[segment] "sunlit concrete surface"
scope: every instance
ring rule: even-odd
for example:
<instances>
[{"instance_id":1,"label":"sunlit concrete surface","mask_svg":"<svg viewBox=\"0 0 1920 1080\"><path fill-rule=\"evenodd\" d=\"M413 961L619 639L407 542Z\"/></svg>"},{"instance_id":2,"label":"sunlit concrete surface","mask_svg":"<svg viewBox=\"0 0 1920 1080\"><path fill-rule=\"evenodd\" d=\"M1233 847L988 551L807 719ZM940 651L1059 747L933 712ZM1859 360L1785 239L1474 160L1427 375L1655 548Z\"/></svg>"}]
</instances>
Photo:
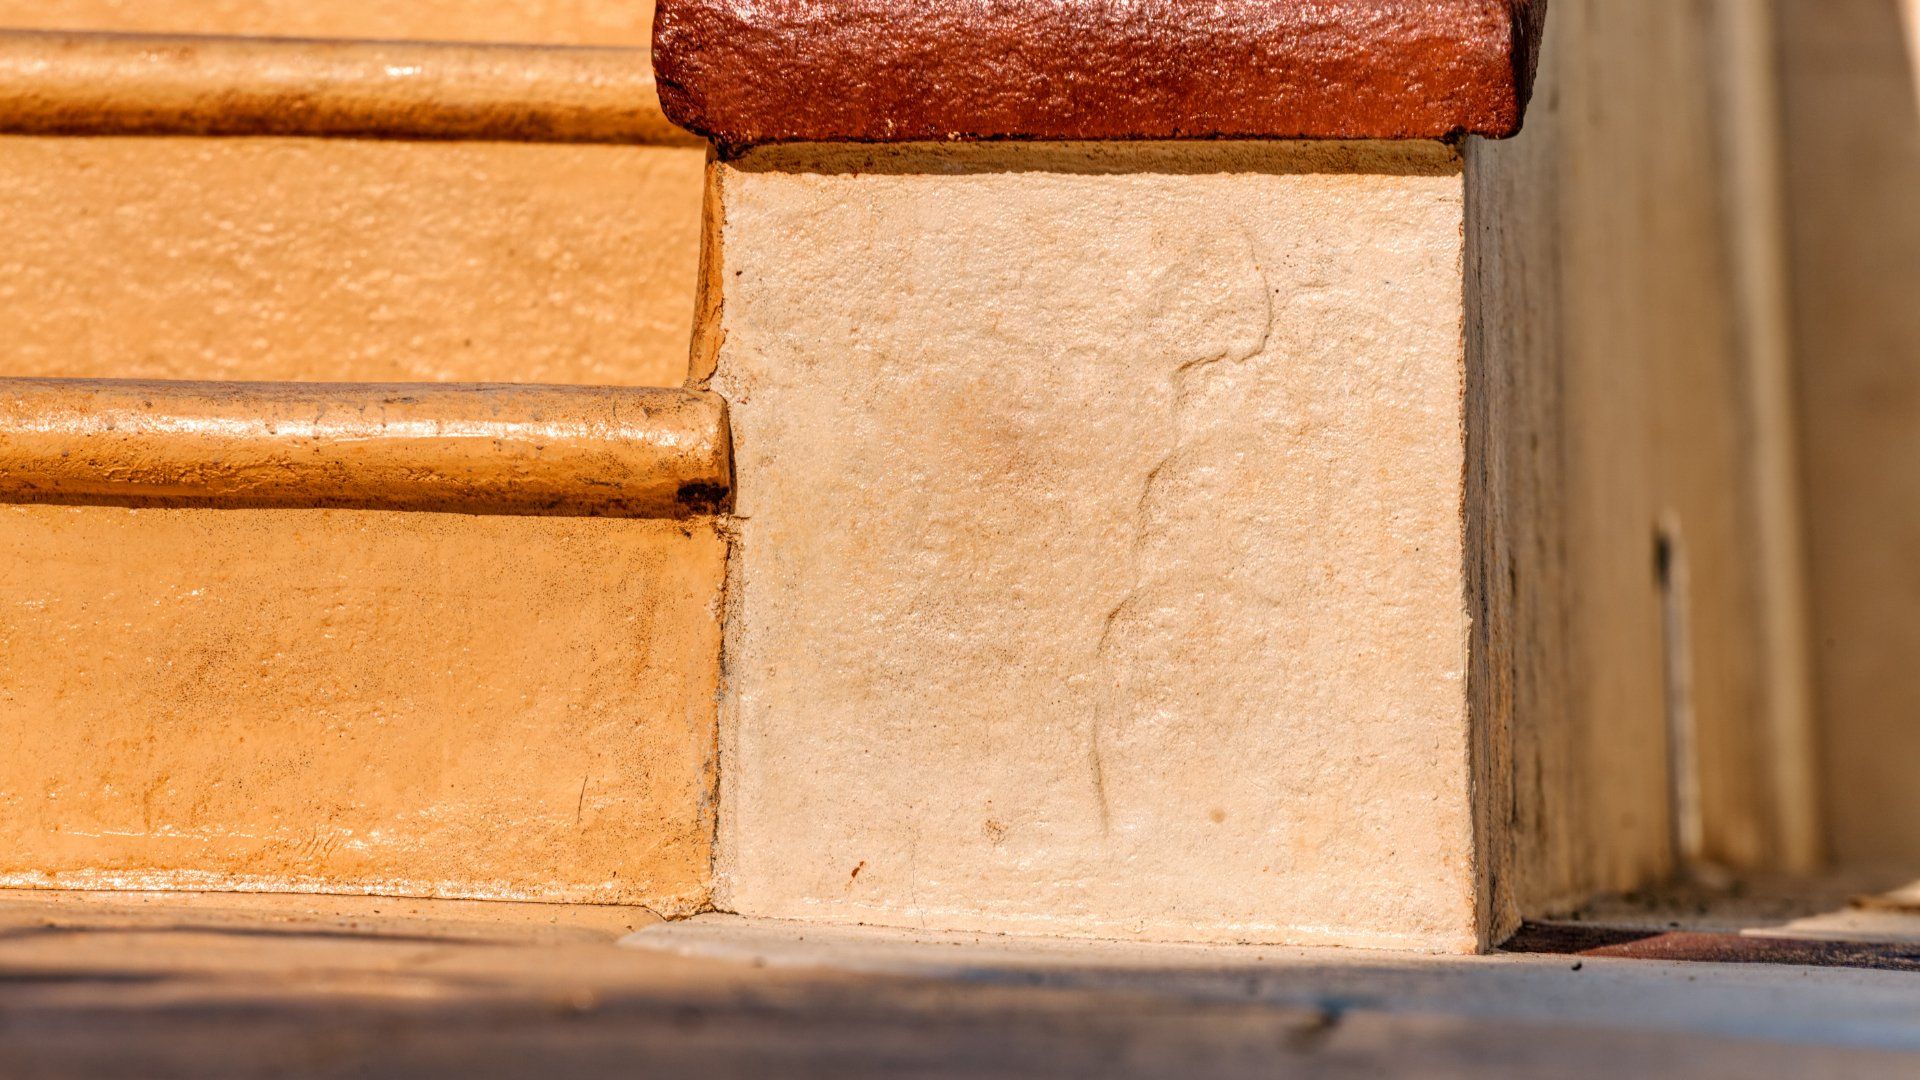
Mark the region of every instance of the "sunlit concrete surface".
<instances>
[{"instance_id":1,"label":"sunlit concrete surface","mask_svg":"<svg viewBox=\"0 0 1920 1080\"><path fill-rule=\"evenodd\" d=\"M1469 952L1485 937L1469 731L1462 315L1462 162L1432 143L1226 143L761 149L715 167L723 236L707 265L725 293L713 389L728 399L736 452L740 539L730 581L716 897L730 911L800 919L1168 940L1259 940Z\"/></svg>"},{"instance_id":2,"label":"sunlit concrete surface","mask_svg":"<svg viewBox=\"0 0 1920 1080\"><path fill-rule=\"evenodd\" d=\"M676 914L699 910L707 898L719 587L726 546L710 523L378 511L180 509L22 505L0 507L0 879L13 886L351 892L495 899L637 903Z\"/></svg>"},{"instance_id":3,"label":"sunlit concrete surface","mask_svg":"<svg viewBox=\"0 0 1920 1080\"><path fill-rule=\"evenodd\" d=\"M1403 1073L1427 1076L1909 1076L1920 1066L1920 982L1886 973L1508 957L1414 959L1369 952L1038 944L975 936L920 944L887 932L700 921L645 931L651 920L633 909L321 898L34 896L0 896L0 1057L7 1077L366 1076L650 1075L755 1076L1343 1077ZM614 944L639 926L641 949Z\"/></svg>"}]
</instances>

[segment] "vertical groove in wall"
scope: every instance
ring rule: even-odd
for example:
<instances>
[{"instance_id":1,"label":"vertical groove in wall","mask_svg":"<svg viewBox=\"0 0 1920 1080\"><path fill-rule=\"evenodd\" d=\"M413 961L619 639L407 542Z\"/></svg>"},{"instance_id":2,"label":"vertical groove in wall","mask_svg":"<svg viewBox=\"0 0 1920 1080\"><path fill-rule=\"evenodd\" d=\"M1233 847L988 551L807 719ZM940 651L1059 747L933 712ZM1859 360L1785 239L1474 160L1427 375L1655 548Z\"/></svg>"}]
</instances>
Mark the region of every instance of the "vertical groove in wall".
<instances>
[{"instance_id":1,"label":"vertical groove in wall","mask_svg":"<svg viewBox=\"0 0 1920 1080\"><path fill-rule=\"evenodd\" d=\"M1553 541L1552 505L1543 495L1555 489L1558 457L1552 435L1558 412L1557 239L1551 145L1558 132L1542 124L1524 140L1503 144L1470 141L1467 148L1466 229L1467 586L1473 622L1468 679L1469 714L1474 746L1475 810L1483 927L1495 943L1517 928L1522 915L1539 910L1541 894L1572 876L1573 868L1552 864L1569 853L1560 838L1566 815L1553 812L1554 800L1567 798L1571 772L1546 760L1563 742L1548 725L1565 724L1563 628L1556 612L1560 557Z\"/></svg>"},{"instance_id":2,"label":"vertical groove in wall","mask_svg":"<svg viewBox=\"0 0 1920 1080\"><path fill-rule=\"evenodd\" d=\"M1654 561L1661 602L1661 626L1668 749L1667 757L1673 861L1683 873L1700 864L1705 852L1705 822L1702 809L1700 744L1693 689L1694 674L1691 621L1691 598L1689 557L1679 521L1670 514L1661 521L1654 540Z\"/></svg>"},{"instance_id":3,"label":"vertical groove in wall","mask_svg":"<svg viewBox=\"0 0 1920 1080\"><path fill-rule=\"evenodd\" d=\"M719 519L720 536L726 545L725 569L720 598L721 633L713 780L710 790L714 808L711 852L709 908L732 912L732 817L730 813L737 761L737 708L731 664L732 639L741 625L743 584L739 571L741 537L732 514ZM716 156L709 151L703 193L701 243L687 386L710 390L724 337L724 227L723 171Z\"/></svg>"},{"instance_id":4,"label":"vertical groove in wall","mask_svg":"<svg viewBox=\"0 0 1920 1080\"><path fill-rule=\"evenodd\" d=\"M716 370L719 351L726 337L723 315L725 288L721 277L724 260L722 247L725 210L721 194L722 174L716 153L709 149L707 156L703 194L699 262L688 370L688 385L706 389Z\"/></svg>"},{"instance_id":5,"label":"vertical groove in wall","mask_svg":"<svg viewBox=\"0 0 1920 1080\"><path fill-rule=\"evenodd\" d=\"M1485 947L1498 943L1518 928L1520 916L1511 879L1514 864L1513 717L1514 672L1513 595L1498 585L1513 574L1507 524L1498 517L1507 462L1500 446L1500 427L1508 418L1497 362L1491 362L1488 330L1478 307L1496 280L1490 253L1481 241L1492 242L1492 225L1483 219L1488 209L1476 195L1482 175L1468 154L1464 265L1466 350L1464 410L1465 592L1470 623L1467 675L1468 718L1474 830L1476 917Z\"/></svg>"}]
</instances>

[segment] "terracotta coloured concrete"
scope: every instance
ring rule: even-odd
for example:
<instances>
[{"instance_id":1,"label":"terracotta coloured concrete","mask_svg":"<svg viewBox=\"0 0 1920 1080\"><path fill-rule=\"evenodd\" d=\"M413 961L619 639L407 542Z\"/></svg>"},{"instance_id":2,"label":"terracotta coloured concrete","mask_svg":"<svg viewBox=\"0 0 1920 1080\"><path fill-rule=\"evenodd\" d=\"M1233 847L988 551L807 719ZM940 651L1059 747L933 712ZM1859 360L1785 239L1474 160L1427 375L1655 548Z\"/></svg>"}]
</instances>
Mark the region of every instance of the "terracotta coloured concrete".
<instances>
[{"instance_id":1,"label":"terracotta coloured concrete","mask_svg":"<svg viewBox=\"0 0 1920 1080\"><path fill-rule=\"evenodd\" d=\"M134 510L106 507L0 507L0 882L37 887L318 891L643 905L666 914L687 914L706 902L710 869L719 579L725 547L709 523L314 510Z\"/></svg>"},{"instance_id":2,"label":"terracotta coloured concrete","mask_svg":"<svg viewBox=\"0 0 1920 1080\"><path fill-rule=\"evenodd\" d=\"M730 594L719 902L744 913L803 919L1110 936L1347 943L1468 951L1485 939L1474 844L1465 676L1468 618L1463 529L1462 180L1458 158L1440 145L1287 145L760 150L716 169L722 235L708 270L721 301L715 387L734 410L740 539Z\"/></svg>"},{"instance_id":3,"label":"terracotta coloured concrete","mask_svg":"<svg viewBox=\"0 0 1920 1080\"><path fill-rule=\"evenodd\" d=\"M730 146L803 141L894 142L996 138L1075 140L1202 138L1438 138L1464 134L1506 136L1517 132L1530 94L1546 0L1228 0L1202 4L1176 0L994 3L974 0L850 0L825 5L802 0L662 0L654 30L662 98L672 119Z\"/></svg>"}]
</instances>

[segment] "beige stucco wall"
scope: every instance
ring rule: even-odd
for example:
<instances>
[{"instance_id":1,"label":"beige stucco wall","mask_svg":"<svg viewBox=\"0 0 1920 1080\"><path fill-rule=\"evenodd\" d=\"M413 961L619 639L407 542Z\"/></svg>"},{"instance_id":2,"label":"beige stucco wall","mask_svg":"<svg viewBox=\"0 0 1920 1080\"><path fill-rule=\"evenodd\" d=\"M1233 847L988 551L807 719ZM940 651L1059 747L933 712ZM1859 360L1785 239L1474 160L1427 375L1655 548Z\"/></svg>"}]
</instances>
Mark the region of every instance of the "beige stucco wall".
<instances>
[{"instance_id":1,"label":"beige stucco wall","mask_svg":"<svg viewBox=\"0 0 1920 1080\"><path fill-rule=\"evenodd\" d=\"M1920 337L1920 93L1896 0L1784 0L1781 13L1787 95L1788 171L1794 264L1796 340L1805 460L1819 702L1832 848L1841 861L1897 861L1909 870L1920 854L1920 641Z\"/></svg>"},{"instance_id":2,"label":"beige stucco wall","mask_svg":"<svg viewBox=\"0 0 1920 1080\"><path fill-rule=\"evenodd\" d=\"M710 849L720 566L725 550L709 526L668 522L348 511L149 510L17 506L0 508L0 884L78 887L209 887L634 903L685 914L705 899Z\"/></svg>"},{"instance_id":3,"label":"beige stucco wall","mask_svg":"<svg viewBox=\"0 0 1920 1080\"><path fill-rule=\"evenodd\" d=\"M747 914L934 927L1472 949L1479 939L1464 676L1460 162L1442 146L1005 147L759 151L717 169L724 224L711 272L723 299L715 385L734 408L740 539L729 594L719 903Z\"/></svg>"},{"instance_id":4,"label":"beige stucco wall","mask_svg":"<svg viewBox=\"0 0 1920 1080\"><path fill-rule=\"evenodd\" d=\"M1510 723L1513 753L1504 905L1534 915L1579 903L1595 892L1635 889L1664 880L1688 860L1701 870L1798 868L1814 858L1804 707L1789 668L1799 662L1797 572L1790 462L1776 399L1760 391L1781 369L1777 295L1751 272L1772 256L1779 223L1766 209L1765 125L1750 127L1742 111L1766 110L1765 87L1746 78L1766 59L1739 51L1751 5L1672 4L1662 0L1554 0L1534 107L1520 139L1469 147L1471 397L1485 441L1474 448L1480 572L1491 606L1481 626L1495 661L1483 686L1489 723ZM1670 557L1664 574L1655 553L1664 536Z\"/></svg>"}]
</instances>

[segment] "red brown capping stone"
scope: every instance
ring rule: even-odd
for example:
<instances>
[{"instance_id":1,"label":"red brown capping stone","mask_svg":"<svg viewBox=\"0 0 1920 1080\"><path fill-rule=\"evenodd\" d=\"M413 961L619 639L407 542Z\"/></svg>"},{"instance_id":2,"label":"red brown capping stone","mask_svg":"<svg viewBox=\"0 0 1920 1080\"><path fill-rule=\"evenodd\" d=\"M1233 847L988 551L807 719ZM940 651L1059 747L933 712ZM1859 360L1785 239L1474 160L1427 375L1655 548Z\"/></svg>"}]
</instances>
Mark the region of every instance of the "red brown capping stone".
<instances>
[{"instance_id":1,"label":"red brown capping stone","mask_svg":"<svg viewBox=\"0 0 1920 1080\"><path fill-rule=\"evenodd\" d=\"M670 119L731 149L771 141L1075 140L1214 138L1418 139L1517 134L1532 85L1547 0L658 0L654 42L655 79Z\"/></svg>"}]
</instances>

